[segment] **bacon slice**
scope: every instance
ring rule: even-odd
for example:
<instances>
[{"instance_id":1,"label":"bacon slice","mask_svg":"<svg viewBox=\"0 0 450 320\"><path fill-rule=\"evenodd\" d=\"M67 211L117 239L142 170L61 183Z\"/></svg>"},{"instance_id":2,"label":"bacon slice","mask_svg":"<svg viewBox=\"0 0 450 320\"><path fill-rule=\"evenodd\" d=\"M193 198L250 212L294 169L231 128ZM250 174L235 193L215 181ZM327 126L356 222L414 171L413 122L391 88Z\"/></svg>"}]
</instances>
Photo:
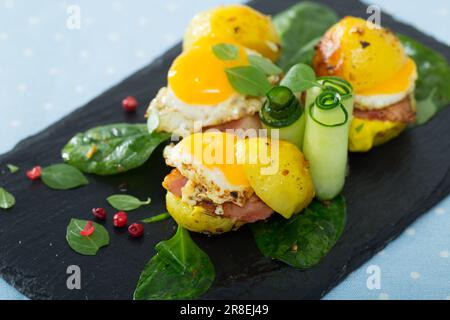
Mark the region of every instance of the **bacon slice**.
<instances>
[{"instance_id":1,"label":"bacon slice","mask_svg":"<svg viewBox=\"0 0 450 320\"><path fill-rule=\"evenodd\" d=\"M264 220L270 217L274 212L271 208L266 205L257 195L253 195L243 207L241 207L233 203L228 202L223 205L223 216L241 221L252 223L260 220Z\"/></svg>"},{"instance_id":2,"label":"bacon slice","mask_svg":"<svg viewBox=\"0 0 450 320\"><path fill-rule=\"evenodd\" d=\"M177 169L173 169L165 178L162 185L165 189L169 191L173 194L178 197L182 196L181 188L187 183L188 179L181 175L180 171Z\"/></svg>"},{"instance_id":3,"label":"bacon slice","mask_svg":"<svg viewBox=\"0 0 450 320\"><path fill-rule=\"evenodd\" d=\"M390 121L397 122L401 122L407 124L411 124L416 122L416 114L412 107L412 103L410 98L406 96L406 98L390 106L381 109L373 110L361 110L355 107L353 115L358 118L370 120Z\"/></svg>"},{"instance_id":4,"label":"bacon slice","mask_svg":"<svg viewBox=\"0 0 450 320\"><path fill-rule=\"evenodd\" d=\"M253 195L243 207L241 207L233 203L229 202L223 204L223 216L240 221L251 223L260 220L264 220L271 216L274 211L263 202L260 198L255 195ZM178 197L182 197L181 190L188 180L176 169L173 169L170 174L165 177L163 184L164 188ZM203 202L199 204L212 215L215 215L216 205L208 202Z\"/></svg>"},{"instance_id":5,"label":"bacon slice","mask_svg":"<svg viewBox=\"0 0 450 320\"><path fill-rule=\"evenodd\" d=\"M229 202L223 204L223 215L221 216L241 221L251 223L269 218L274 212L271 208L266 205L260 198L255 195L253 195L243 207L241 207L233 203ZM208 212L213 215L215 214L216 206L212 203L206 202L199 204Z\"/></svg>"},{"instance_id":6,"label":"bacon slice","mask_svg":"<svg viewBox=\"0 0 450 320\"><path fill-rule=\"evenodd\" d=\"M240 119L231 121L220 125L208 127L204 130L211 129L216 129L224 132L228 129L234 129L232 130L240 129L244 130L253 129L257 130L262 128L262 125L258 114L254 114L256 115L246 116Z\"/></svg>"}]
</instances>

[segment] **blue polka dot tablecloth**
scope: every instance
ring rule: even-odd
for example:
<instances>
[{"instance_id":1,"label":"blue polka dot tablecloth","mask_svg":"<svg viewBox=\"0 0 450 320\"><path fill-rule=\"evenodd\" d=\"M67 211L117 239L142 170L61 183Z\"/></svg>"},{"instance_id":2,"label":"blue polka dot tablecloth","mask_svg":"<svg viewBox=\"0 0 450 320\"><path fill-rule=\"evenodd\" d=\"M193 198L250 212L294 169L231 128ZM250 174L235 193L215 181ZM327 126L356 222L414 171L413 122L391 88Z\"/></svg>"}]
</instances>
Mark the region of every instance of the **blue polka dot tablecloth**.
<instances>
[{"instance_id":1,"label":"blue polka dot tablecloth","mask_svg":"<svg viewBox=\"0 0 450 320\"><path fill-rule=\"evenodd\" d=\"M229 0L164 0L121 1L99 0L95 1L81 0L64 1L60 0L0 0L0 146L0 154L8 151L20 140L43 129L127 76L145 65L179 40L187 23L196 12L218 5L237 2ZM414 223L397 239L347 278L327 295L324 299L450 299L450 196ZM413 1L409 0L374 0L369 4L377 4L400 20L412 24L446 44L450 44L450 31L449 20L450 2L446 0ZM0 279L0 299L22 299L26 298ZM70 29L67 25L67 18L74 6L80 10L81 20L80 29Z\"/></svg>"}]
</instances>

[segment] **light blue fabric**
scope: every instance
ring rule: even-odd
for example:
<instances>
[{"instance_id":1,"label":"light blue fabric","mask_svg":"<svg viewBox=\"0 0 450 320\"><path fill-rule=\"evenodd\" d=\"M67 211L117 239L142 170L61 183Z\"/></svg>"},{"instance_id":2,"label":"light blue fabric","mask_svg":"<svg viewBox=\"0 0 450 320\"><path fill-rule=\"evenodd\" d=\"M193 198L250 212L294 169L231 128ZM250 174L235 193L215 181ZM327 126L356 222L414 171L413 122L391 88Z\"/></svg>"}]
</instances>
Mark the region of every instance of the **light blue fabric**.
<instances>
[{"instance_id":1,"label":"light blue fabric","mask_svg":"<svg viewBox=\"0 0 450 320\"><path fill-rule=\"evenodd\" d=\"M149 62L179 40L187 23L196 12L218 5L236 2L231 0L176 0L158 1L154 0L124 1L98 0L94 1L82 0L65 1L61 0L0 0L0 137L0 153L8 151L20 140L43 129ZM450 197L413 224L405 233L348 278L328 295L325 299L376 299L380 298L403 299L450 299ZM379 0L369 2L379 4L400 19L416 26L446 43L450 43L449 2L444 0L413 1L409 0ZM66 23L68 17L67 8L76 4L81 10L81 29L68 30ZM366 287L367 267L377 265L381 273L381 288L370 290ZM20 299L24 297L0 279L0 299Z\"/></svg>"}]
</instances>

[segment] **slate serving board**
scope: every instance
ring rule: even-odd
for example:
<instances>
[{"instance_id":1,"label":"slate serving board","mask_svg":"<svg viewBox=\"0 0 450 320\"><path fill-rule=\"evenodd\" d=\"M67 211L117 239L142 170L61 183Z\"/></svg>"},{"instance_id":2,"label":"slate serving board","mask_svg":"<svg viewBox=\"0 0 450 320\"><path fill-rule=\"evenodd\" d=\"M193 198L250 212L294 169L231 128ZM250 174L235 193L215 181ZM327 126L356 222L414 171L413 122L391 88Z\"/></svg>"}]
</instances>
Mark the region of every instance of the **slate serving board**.
<instances>
[{"instance_id":1,"label":"slate serving board","mask_svg":"<svg viewBox=\"0 0 450 320\"><path fill-rule=\"evenodd\" d=\"M390 143L365 154L350 155L351 174L344 190L348 205L348 221L343 236L327 257L317 266L306 271L300 271L263 257L257 249L248 229L215 237L193 235L194 240L207 252L216 267L217 277L211 289L203 298L262 299L319 299L349 273L380 250L420 215L450 193L450 107L426 125L409 131ZM169 170L163 163L161 146L143 167L121 175L108 177L89 176L89 186L69 191L55 191L47 189L41 182L30 182L25 176L23 170L15 174L1 173L0 183L17 197L17 205L7 212L0 212L0 275L31 299L130 299L143 266L154 253L154 244L173 235L175 224L170 220L146 226L145 237L139 240L130 240L125 230L117 230L111 225L113 210L109 208L109 218L105 225L111 236L110 246L101 250L96 257L79 256L69 248L65 240L66 227L71 217L90 219L91 207L106 206L105 200L108 195L119 192L125 182L129 193L144 198L151 195L153 202L151 206L130 213L130 219L134 221L165 211L161 181ZM119 110L123 96L134 95L141 101L149 101L164 84L167 70L180 50L179 44L146 67L42 132L21 142L10 152L0 157L0 164L13 163L24 169L38 164L45 165L61 162L60 149L76 133L99 125L120 122L143 122L144 107L135 115L126 115ZM397 22L383 13L382 24L416 39L440 52L450 60L450 48L408 26ZM366 6L356 1L330 1L319 1L328 5L342 16L351 15L366 17ZM274 14L298 2L259 0L250 4L265 13ZM77 265L81 267L82 290L68 290L66 286L66 270L69 265Z\"/></svg>"}]
</instances>

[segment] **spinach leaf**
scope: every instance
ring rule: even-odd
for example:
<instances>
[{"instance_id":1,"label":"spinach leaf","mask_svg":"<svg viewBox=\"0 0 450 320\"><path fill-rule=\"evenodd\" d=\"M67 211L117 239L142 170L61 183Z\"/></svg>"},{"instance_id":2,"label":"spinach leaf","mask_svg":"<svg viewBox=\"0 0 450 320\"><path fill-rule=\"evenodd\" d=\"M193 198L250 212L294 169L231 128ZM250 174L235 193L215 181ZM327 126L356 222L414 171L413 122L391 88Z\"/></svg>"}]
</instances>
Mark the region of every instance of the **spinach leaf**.
<instances>
[{"instance_id":1,"label":"spinach leaf","mask_svg":"<svg viewBox=\"0 0 450 320\"><path fill-rule=\"evenodd\" d=\"M262 222L251 225L251 229L258 247L264 255L284 262L299 269L304 269L309 268L319 263L324 256L330 251L337 241L342 233L346 222L346 208L344 196L338 196L333 200L325 204L316 200L302 213L288 220L281 218L283 217L273 218L267 222Z\"/></svg>"},{"instance_id":2,"label":"spinach leaf","mask_svg":"<svg viewBox=\"0 0 450 320\"><path fill-rule=\"evenodd\" d=\"M109 245L109 235L106 229L101 225L97 223L93 222L94 232L89 236L82 236L80 233L84 228L89 221L84 220L72 219L71 220L67 228L66 239L70 247L76 252L83 255L95 255L101 247Z\"/></svg>"},{"instance_id":3,"label":"spinach leaf","mask_svg":"<svg viewBox=\"0 0 450 320\"><path fill-rule=\"evenodd\" d=\"M100 175L111 175L121 173L135 168L140 166L147 161L151 154L158 145L170 137L168 133L160 133L154 132L149 135L146 124L113 124L90 129L84 133L80 133L73 137L67 145L62 149L62 157L68 163L87 173L92 173Z\"/></svg>"},{"instance_id":4,"label":"spinach leaf","mask_svg":"<svg viewBox=\"0 0 450 320\"><path fill-rule=\"evenodd\" d=\"M271 85L265 74L260 70L253 66L245 66L239 67L229 68L225 69L228 79L233 88L239 93L245 95L257 97L260 96L264 96L271 89Z\"/></svg>"},{"instance_id":5,"label":"spinach leaf","mask_svg":"<svg viewBox=\"0 0 450 320\"><path fill-rule=\"evenodd\" d=\"M436 105L433 100L435 94L437 90L436 86L426 99L418 101L417 102L417 119L416 123L419 125L423 124L429 121L438 111L438 109Z\"/></svg>"},{"instance_id":6,"label":"spinach leaf","mask_svg":"<svg viewBox=\"0 0 450 320\"><path fill-rule=\"evenodd\" d=\"M168 213L163 213L149 218L143 219L142 222L147 223L153 223L157 222L162 221L171 217L172 216Z\"/></svg>"},{"instance_id":7,"label":"spinach leaf","mask_svg":"<svg viewBox=\"0 0 450 320\"><path fill-rule=\"evenodd\" d=\"M3 209L8 209L14 206L16 202L15 197L10 193L3 188L0 188L0 208Z\"/></svg>"},{"instance_id":8,"label":"spinach leaf","mask_svg":"<svg viewBox=\"0 0 450 320\"><path fill-rule=\"evenodd\" d=\"M138 199L132 196L128 195L113 195L109 197L108 196L107 200L110 205L114 208L118 210L125 211L129 211L134 210L144 205L150 204L151 200L149 197L146 201L141 201Z\"/></svg>"},{"instance_id":9,"label":"spinach leaf","mask_svg":"<svg viewBox=\"0 0 450 320\"><path fill-rule=\"evenodd\" d=\"M415 94L417 102L418 122L420 124L425 122L432 118L432 116L445 107L450 103L450 66L447 60L441 54L426 46L404 35L398 35L404 46L407 54L415 61L418 68L418 79L416 83Z\"/></svg>"},{"instance_id":10,"label":"spinach leaf","mask_svg":"<svg viewBox=\"0 0 450 320\"><path fill-rule=\"evenodd\" d=\"M173 299L191 299L202 295L208 290L215 278L215 270L209 258L194 242L191 238L188 231L179 226L175 236L168 240L160 242L156 246L157 253L146 265L139 279L134 295L134 300Z\"/></svg>"},{"instance_id":11,"label":"spinach leaf","mask_svg":"<svg viewBox=\"0 0 450 320\"><path fill-rule=\"evenodd\" d=\"M213 52L218 59L227 61L228 60L235 60L238 58L239 54L239 50L237 46L231 44L227 44L221 43L223 44L217 44L213 46L212 47Z\"/></svg>"},{"instance_id":12,"label":"spinach leaf","mask_svg":"<svg viewBox=\"0 0 450 320\"><path fill-rule=\"evenodd\" d=\"M280 83L281 86L285 86L289 88L294 92L298 93L311 88L317 86L316 77L314 70L309 66L305 64L296 64L288 71L286 75Z\"/></svg>"},{"instance_id":13,"label":"spinach leaf","mask_svg":"<svg viewBox=\"0 0 450 320\"><path fill-rule=\"evenodd\" d=\"M76 168L72 166L65 164L55 164L42 169L41 178L44 184L53 189L60 190L66 190L76 188L85 185L89 183L85 176Z\"/></svg>"},{"instance_id":14,"label":"spinach leaf","mask_svg":"<svg viewBox=\"0 0 450 320\"><path fill-rule=\"evenodd\" d=\"M18 172L20 168L18 166L11 164L7 164L7 167L10 172L11 174L12 172L12 174L17 172L17 170Z\"/></svg>"},{"instance_id":15,"label":"spinach leaf","mask_svg":"<svg viewBox=\"0 0 450 320\"><path fill-rule=\"evenodd\" d=\"M293 65L300 63L312 66L313 59L316 51L315 48L318 44L320 41L322 37L318 37L313 39L298 50L296 54L292 56L289 63L287 64L286 69L288 69Z\"/></svg>"},{"instance_id":16,"label":"spinach leaf","mask_svg":"<svg viewBox=\"0 0 450 320\"><path fill-rule=\"evenodd\" d=\"M280 35L283 50L278 64L285 70L287 70L296 63L304 63L311 64L312 59L314 52L314 46L327 30L338 21L338 17L334 11L325 6L310 2L302 2L275 16L274 21L275 27Z\"/></svg>"},{"instance_id":17,"label":"spinach leaf","mask_svg":"<svg viewBox=\"0 0 450 320\"><path fill-rule=\"evenodd\" d=\"M252 54L248 56L249 62L251 65L257 68L265 74L270 76L271 75L278 75L282 73L283 71L282 69L273 63L268 59L264 57L257 55Z\"/></svg>"}]
</instances>

